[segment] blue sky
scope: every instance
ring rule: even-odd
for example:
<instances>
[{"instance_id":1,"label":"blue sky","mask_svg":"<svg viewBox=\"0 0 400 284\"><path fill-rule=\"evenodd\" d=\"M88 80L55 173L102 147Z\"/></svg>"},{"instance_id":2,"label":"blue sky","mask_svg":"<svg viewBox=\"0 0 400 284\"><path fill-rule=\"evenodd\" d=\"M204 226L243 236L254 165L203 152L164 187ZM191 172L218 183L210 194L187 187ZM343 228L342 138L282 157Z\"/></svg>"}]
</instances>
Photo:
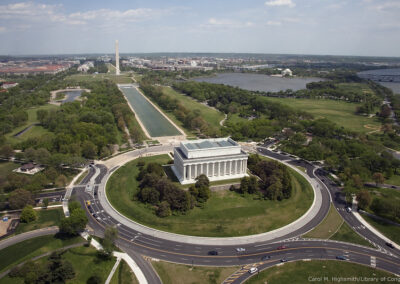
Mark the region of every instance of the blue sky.
<instances>
[{"instance_id":1,"label":"blue sky","mask_svg":"<svg viewBox=\"0 0 400 284\"><path fill-rule=\"evenodd\" d=\"M23 2L19 1L0 0L0 54L6 55L29 54L92 53L113 53L115 39L119 39L121 52L234 52L351 55L400 56L400 0L239 0L171 0L160 1L106 0L39 0Z\"/></svg>"}]
</instances>

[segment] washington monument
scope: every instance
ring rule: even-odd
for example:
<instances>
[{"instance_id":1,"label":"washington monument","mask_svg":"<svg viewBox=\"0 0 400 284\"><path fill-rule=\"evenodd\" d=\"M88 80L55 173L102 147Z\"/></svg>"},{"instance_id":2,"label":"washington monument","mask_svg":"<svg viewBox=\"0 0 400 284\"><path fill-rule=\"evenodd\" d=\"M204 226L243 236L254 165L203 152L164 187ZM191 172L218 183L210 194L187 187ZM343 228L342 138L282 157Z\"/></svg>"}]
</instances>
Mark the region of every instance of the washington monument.
<instances>
[{"instance_id":1,"label":"washington monument","mask_svg":"<svg viewBox=\"0 0 400 284\"><path fill-rule=\"evenodd\" d=\"M118 40L116 40L115 45L115 52L116 68L116 75L120 75L119 59L119 45Z\"/></svg>"}]
</instances>

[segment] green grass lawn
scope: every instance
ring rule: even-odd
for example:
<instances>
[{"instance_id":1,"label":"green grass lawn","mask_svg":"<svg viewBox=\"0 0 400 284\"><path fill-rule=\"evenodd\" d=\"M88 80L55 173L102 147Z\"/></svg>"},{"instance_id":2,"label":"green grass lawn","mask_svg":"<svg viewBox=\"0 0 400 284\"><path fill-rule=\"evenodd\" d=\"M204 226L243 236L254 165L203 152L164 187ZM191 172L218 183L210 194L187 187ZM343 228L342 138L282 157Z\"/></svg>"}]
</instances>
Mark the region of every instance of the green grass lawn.
<instances>
[{"instance_id":1,"label":"green grass lawn","mask_svg":"<svg viewBox=\"0 0 400 284\"><path fill-rule=\"evenodd\" d=\"M1 177L5 177L12 172L12 171L20 166L21 165L16 163L10 162L0 161L0 175Z\"/></svg>"},{"instance_id":2,"label":"green grass lawn","mask_svg":"<svg viewBox=\"0 0 400 284\"><path fill-rule=\"evenodd\" d=\"M322 222L316 227L311 231L304 235L304 237L309 238L314 238L329 239L341 226L343 222L343 220L340 215L332 204L331 203L330 209L328 214Z\"/></svg>"},{"instance_id":3,"label":"green grass lawn","mask_svg":"<svg viewBox=\"0 0 400 284\"><path fill-rule=\"evenodd\" d=\"M374 248L375 247L359 235L345 222L344 221L340 228L330 239L333 240L341 241L346 242L357 244Z\"/></svg>"},{"instance_id":4,"label":"green grass lawn","mask_svg":"<svg viewBox=\"0 0 400 284\"><path fill-rule=\"evenodd\" d=\"M111 280L110 284L139 284L139 283L135 275L130 268L127 263L123 260L122 259Z\"/></svg>"},{"instance_id":5,"label":"green grass lawn","mask_svg":"<svg viewBox=\"0 0 400 284\"><path fill-rule=\"evenodd\" d=\"M347 262L320 260L316 261L309 261L307 262L301 261L286 263L281 266L277 266L264 270L259 274L254 276L245 282L247 284L259 283L278 284L296 283L297 284L322 283L339 283L336 281L332 281L332 277L378 277L379 280L382 277L394 277L394 275L371 267ZM321 276L323 280L317 281L309 281L312 277L316 278ZM355 283L357 282L347 281L344 283ZM325 282L324 277L328 277ZM378 283L386 283L385 281Z\"/></svg>"},{"instance_id":6,"label":"green grass lawn","mask_svg":"<svg viewBox=\"0 0 400 284\"><path fill-rule=\"evenodd\" d=\"M29 130L19 137L15 137L13 136L27 127L35 123L39 123L38 119L37 118L37 110L41 109L48 110L55 110L59 107L54 105L48 104L42 106L30 108L27 111L28 115L28 119L26 123L23 125L14 129L13 131L5 135L8 141L14 144L25 140L31 137L38 136L50 133L42 127L40 126L35 126L33 127Z\"/></svg>"},{"instance_id":7,"label":"green grass lawn","mask_svg":"<svg viewBox=\"0 0 400 284\"><path fill-rule=\"evenodd\" d=\"M132 83L132 79L131 78L128 74L124 74L118 76L111 74L98 73L100 74L74 74L66 77L64 80L74 83L79 82L95 82L105 80L110 80L114 82L114 83L118 83L123 84Z\"/></svg>"},{"instance_id":8,"label":"green grass lawn","mask_svg":"<svg viewBox=\"0 0 400 284\"><path fill-rule=\"evenodd\" d=\"M381 124L376 117L370 118L354 114L356 109L360 104L354 103L348 103L343 101L339 101L324 99L304 99L282 98L267 98L267 100L278 102L292 107L298 110L306 111L312 114L317 118L326 118L334 122L338 125L347 129L358 132L365 133L375 130L380 129Z\"/></svg>"},{"instance_id":9,"label":"green grass lawn","mask_svg":"<svg viewBox=\"0 0 400 284\"><path fill-rule=\"evenodd\" d=\"M20 223L17 227L15 233L16 234L24 233L25 232L48 227L54 226L58 226L60 223L64 215L63 211L61 207L54 209L47 209L37 210L37 217L38 217L35 221L28 223Z\"/></svg>"},{"instance_id":10,"label":"green grass lawn","mask_svg":"<svg viewBox=\"0 0 400 284\"><path fill-rule=\"evenodd\" d=\"M163 284L192 284L209 283L213 284L222 283L227 277L235 272L240 267L213 267L193 266L183 265L159 261L153 261L152 264L155 269L162 280Z\"/></svg>"},{"instance_id":11,"label":"green grass lawn","mask_svg":"<svg viewBox=\"0 0 400 284\"><path fill-rule=\"evenodd\" d=\"M107 197L115 208L127 217L145 225L162 230L181 234L211 237L241 236L266 232L281 227L296 220L308 210L313 200L313 192L311 187L305 179L298 172L291 171L292 181L294 185L293 196L288 200L280 201L258 200L252 195L243 196L234 192L224 191L212 192L211 197L206 203L203 209L196 207L185 215L175 215L165 218L156 217L153 207L137 201L131 201L137 192L138 184L136 177L138 170L137 166L138 161L155 162L166 164L170 158L166 155L159 155L135 160L118 169L110 178L107 185Z\"/></svg>"},{"instance_id":12,"label":"green grass lawn","mask_svg":"<svg viewBox=\"0 0 400 284\"><path fill-rule=\"evenodd\" d=\"M383 221L377 220L365 215L361 215L367 222L384 235L388 238L395 242L395 243L400 244L400 227L391 224Z\"/></svg>"},{"instance_id":13,"label":"green grass lawn","mask_svg":"<svg viewBox=\"0 0 400 284\"><path fill-rule=\"evenodd\" d=\"M75 248L69 249L62 255L62 258L68 261L72 264L75 273L75 277L72 279L67 281L67 283L72 283L76 284L81 283L86 283L89 278L94 275L98 275L102 279L102 283L104 283L112 269L112 268L115 263L116 259L114 257L110 260L102 260L97 257L96 250L92 247L86 247L83 246ZM5 277L0 280L0 284L5 283L24 283L22 278L15 278ZM44 265L48 262L48 257L43 257L35 262Z\"/></svg>"},{"instance_id":14,"label":"green grass lawn","mask_svg":"<svg viewBox=\"0 0 400 284\"><path fill-rule=\"evenodd\" d=\"M330 239L358 244L366 246L373 247L371 244L360 236L346 224L333 205L331 203L330 209L328 214L322 222L316 227L311 231L304 235L303 237L310 238Z\"/></svg>"},{"instance_id":15,"label":"green grass lawn","mask_svg":"<svg viewBox=\"0 0 400 284\"><path fill-rule=\"evenodd\" d=\"M84 241L81 237L77 237L63 240L52 235L46 236L39 237L24 241L8 247L4 249L0 250L0 271L3 271L15 265L31 258L42 254L51 251L61 248L65 246L77 243Z\"/></svg>"},{"instance_id":16,"label":"green grass lawn","mask_svg":"<svg viewBox=\"0 0 400 284\"><path fill-rule=\"evenodd\" d=\"M385 180L385 183L388 184L396 185L400 186L400 175L396 174L393 175L388 179Z\"/></svg>"},{"instance_id":17,"label":"green grass lawn","mask_svg":"<svg viewBox=\"0 0 400 284\"><path fill-rule=\"evenodd\" d=\"M224 118L224 114L219 111L215 109L200 103L190 97L183 94L177 92L173 89L168 87L163 87L163 92L170 97L176 99L182 103L185 107L191 110L195 110L196 109L200 110L201 114L202 114L202 118L212 126L220 128L220 121Z\"/></svg>"}]
</instances>

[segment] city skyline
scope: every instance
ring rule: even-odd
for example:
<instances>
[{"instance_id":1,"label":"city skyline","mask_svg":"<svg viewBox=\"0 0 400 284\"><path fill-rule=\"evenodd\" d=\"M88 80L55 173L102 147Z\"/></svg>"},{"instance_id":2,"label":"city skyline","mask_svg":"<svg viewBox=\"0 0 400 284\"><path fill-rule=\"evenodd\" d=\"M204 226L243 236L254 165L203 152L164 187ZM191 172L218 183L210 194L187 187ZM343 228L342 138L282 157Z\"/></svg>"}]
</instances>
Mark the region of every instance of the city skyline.
<instances>
[{"instance_id":1,"label":"city skyline","mask_svg":"<svg viewBox=\"0 0 400 284\"><path fill-rule=\"evenodd\" d=\"M6 0L0 6L0 35L2 39L0 55L51 54L113 53L115 39L119 39L121 53L174 52L257 53L378 56L400 56L400 39L398 35L400 28L400 21L397 16L400 11L400 2L389 0L322 1L314 0L290 0L236 1L202 2L173 0L168 2L158 1L97 1L92 3L73 1L52 1L48 0L23 2Z\"/></svg>"}]
</instances>

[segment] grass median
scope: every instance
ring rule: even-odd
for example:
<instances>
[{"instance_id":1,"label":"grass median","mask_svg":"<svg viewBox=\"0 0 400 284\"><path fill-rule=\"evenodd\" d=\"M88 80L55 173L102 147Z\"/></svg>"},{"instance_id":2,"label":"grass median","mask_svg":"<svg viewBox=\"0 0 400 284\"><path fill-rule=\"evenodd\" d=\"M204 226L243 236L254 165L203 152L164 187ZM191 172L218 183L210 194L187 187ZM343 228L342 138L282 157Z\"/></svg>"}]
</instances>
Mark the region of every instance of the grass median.
<instances>
[{"instance_id":1,"label":"grass median","mask_svg":"<svg viewBox=\"0 0 400 284\"><path fill-rule=\"evenodd\" d=\"M267 232L284 226L294 221L303 215L311 206L313 199L313 191L310 185L300 174L291 170L291 177L294 188L291 199L280 201L274 201L258 199L253 195L241 195L235 192L225 190L212 193L210 198L205 204L204 208L195 208L184 215L175 215L165 218L160 218L155 215L154 208L150 205L134 200L138 190L138 182L136 178L138 171L137 163L141 161L165 164L170 160L167 155L155 156L137 159L118 169L110 178L107 185L107 196L114 208L127 217L144 225L161 230L180 234L209 237L221 237L242 236Z\"/></svg>"}]
</instances>

